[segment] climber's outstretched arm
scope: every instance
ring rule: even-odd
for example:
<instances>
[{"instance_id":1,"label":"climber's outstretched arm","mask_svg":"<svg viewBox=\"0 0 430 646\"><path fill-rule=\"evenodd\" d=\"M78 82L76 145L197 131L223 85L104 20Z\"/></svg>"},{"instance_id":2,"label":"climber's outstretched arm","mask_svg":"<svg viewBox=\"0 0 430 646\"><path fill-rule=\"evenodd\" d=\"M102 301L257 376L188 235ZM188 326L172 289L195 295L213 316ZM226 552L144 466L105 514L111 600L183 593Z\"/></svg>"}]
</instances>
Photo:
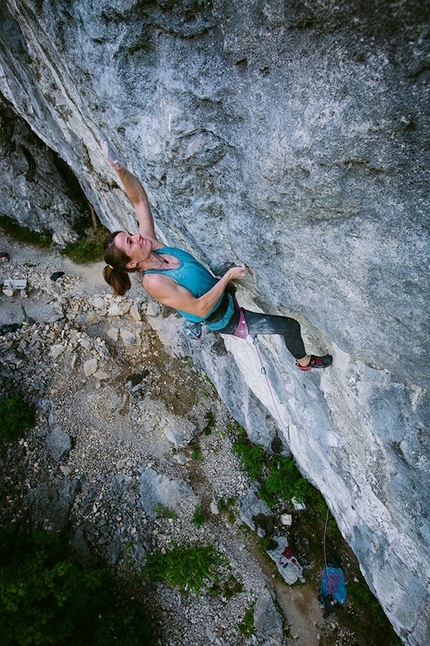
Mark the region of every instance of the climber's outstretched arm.
<instances>
[{"instance_id":1,"label":"climber's outstretched arm","mask_svg":"<svg viewBox=\"0 0 430 646\"><path fill-rule=\"evenodd\" d=\"M139 224L139 233L144 237L151 238L157 241L152 213L146 193L141 183L112 153L109 149L108 143L105 140L102 144L102 150L104 155L108 162L116 172L123 185L127 195L135 208Z\"/></svg>"}]
</instances>

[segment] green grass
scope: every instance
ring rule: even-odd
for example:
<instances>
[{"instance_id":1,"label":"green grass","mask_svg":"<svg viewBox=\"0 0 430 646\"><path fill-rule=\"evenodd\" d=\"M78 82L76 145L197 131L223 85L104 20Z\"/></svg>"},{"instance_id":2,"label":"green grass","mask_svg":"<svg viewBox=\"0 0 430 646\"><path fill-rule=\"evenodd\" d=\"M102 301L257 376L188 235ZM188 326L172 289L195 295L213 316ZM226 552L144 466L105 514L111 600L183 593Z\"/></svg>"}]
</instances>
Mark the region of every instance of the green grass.
<instances>
[{"instance_id":1,"label":"green grass","mask_svg":"<svg viewBox=\"0 0 430 646\"><path fill-rule=\"evenodd\" d=\"M246 609L245 613L244 618L241 623L239 623L238 627L240 632L244 637L249 638L255 632L254 623L254 613L255 601Z\"/></svg>"},{"instance_id":2,"label":"green grass","mask_svg":"<svg viewBox=\"0 0 430 646\"><path fill-rule=\"evenodd\" d=\"M104 246L109 235L109 232L103 227L99 227L91 230L87 237L79 240L66 246L62 253L78 264L101 261L103 257Z\"/></svg>"},{"instance_id":3,"label":"green grass","mask_svg":"<svg viewBox=\"0 0 430 646\"><path fill-rule=\"evenodd\" d=\"M155 511L157 515L167 518L172 519L177 519L178 517L177 513L173 510L172 510L167 507L166 507L160 503L158 503L155 508Z\"/></svg>"},{"instance_id":4,"label":"green grass","mask_svg":"<svg viewBox=\"0 0 430 646\"><path fill-rule=\"evenodd\" d=\"M193 516L191 520L191 524L192 523L198 528L202 527L203 525L207 520L207 513L204 506L202 505L198 505L195 509L194 515Z\"/></svg>"},{"instance_id":5,"label":"green grass","mask_svg":"<svg viewBox=\"0 0 430 646\"><path fill-rule=\"evenodd\" d=\"M98 261L102 260L104 247L106 241L109 235L109 231L104 226L98 226L90 230L86 237L79 240L66 246L66 248L61 252L75 262L81 264ZM17 224L13 219L5 215L0 215L0 228L5 233L18 242L38 247L50 247L52 243L52 234L47 230L39 232Z\"/></svg>"},{"instance_id":6,"label":"green grass","mask_svg":"<svg viewBox=\"0 0 430 646\"><path fill-rule=\"evenodd\" d=\"M196 547L181 547L175 544L171 549L167 550L165 554L158 552L148 554L146 562L142 570L142 576L153 582L161 582L178 589L182 593L193 592L198 598L202 590L209 590L212 585L211 579L217 579L219 569L226 558L211 545Z\"/></svg>"},{"instance_id":7,"label":"green grass","mask_svg":"<svg viewBox=\"0 0 430 646\"><path fill-rule=\"evenodd\" d=\"M260 485L259 492L260 497L271 507L281 500L288 501L294 498L299 502L304 503L313 496L315 489L300 473L295 463L294 458L267 454L261 446L251 444L243 428L238 427L237 432L237 437L234 443L233 450L239 457L245 470L253 480L257 481Z\"/></svg>"},{"instance_id":8,"label":"green grass","mask_svg":"<svg viewBox=\"0 0 430 646\"><path fill-rule=\"evenodd\" d=\"M35 415L34 408L25 402L20 394L13 397L0 399L0 417L1 421L0 430L0 436L8 440L20 439L28 429L34 426L35 422Z\"/></svg>"},{"instance_id":9,"label":"green grass","mask_svg":"<svg viewBox=\"0 0 430 646\"><path fill-rule=\"evenodd\" d=\"M5 233L18 242L25 244L27 244L41 248L49 247L52 243L52 234L48 231L40 231L42 232L35 231L23 226L18 225L13 219L5 215L0 215L0 227L3 231Z\"/></svg>"}]
</instances>

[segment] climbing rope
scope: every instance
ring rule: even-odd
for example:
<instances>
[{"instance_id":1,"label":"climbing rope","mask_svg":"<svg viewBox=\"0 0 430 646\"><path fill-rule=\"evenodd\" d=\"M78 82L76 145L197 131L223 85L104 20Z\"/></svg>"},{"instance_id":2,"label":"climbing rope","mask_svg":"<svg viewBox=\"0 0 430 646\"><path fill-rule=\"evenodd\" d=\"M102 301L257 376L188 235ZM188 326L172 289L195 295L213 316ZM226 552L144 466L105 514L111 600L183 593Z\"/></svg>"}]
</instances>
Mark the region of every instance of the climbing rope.
<instances>
[{"instance_id":1,"label":"climbing rope","mask_svg":"<svg viewBox=\"0 0 430 646\"><path fill-rule=\"evenodd\" d=\"M263 363L262 357L260 352L258 346L259 341L256 335L252 337L252 344L255 346L258 358L259 358L261 369L261 373L265 376L269 392L277 415L279 420L280 426L286 431L289 444L290 440L289 429L283 422L280 414L278 408L273 392L270 381L268 377L266 369ZM326 541L328 524L329 516L330 512L327 506L327 512L325 521L324 525L323 538L323 548L325 568L327 564ZM250 338L250 335L247 337Z\"/></svg>"},{"instance_id":2,"label":"climbing rope","mask_svg":"<svg viewBox=\"0 0 430 646\"><path fill-rule=\"evenodd\" d=\"M268 377L266 369L263 363L262 357L260 352L258 346L259 341L256 335L252 337L252 344L255 346L258 358L259 358L261 369L261 373L265 376L269 392L277 415L279 420L280 426L287 432L288 442L290 443L289 429L283 422L280 414L278 408L273 392L270 381ZM327 566L326 541L329 516L329 509L327 506L327 512L325 521L324 525L323 538L323 548L325 568ZM250 338L250 335L247 337Z\"/></svg>"},{"instance_id":3,"label":"climbing rope","mask_svg":"<svg viewBox=\"0 0 430 646\"><path fill-rule=\"evenodd\" d=\"M329 515L329 509L327 506L327 511L325 523L324 527L323 540L323 544L324 558L325 566L327 567L326 547L326 540L327 530Z\"/></svg>"},{"instance_id":4,"label":"climbing rope","mask_svg":"<svg viewBox=\"0 0 430 646\"><path fill-rule=\"evenodd\" d=\"M269 392L281 427L286 432L289 445L290 443L290 438L289 427L284 424L281 417L273 392L271 384L267 374L267 371L264 365L258 346L259 341L257 336L255 334L252 338L252 344L255 346L258 358L259 358L261 368L261 372L265 377Z\"/></svg>"}]
</instances>

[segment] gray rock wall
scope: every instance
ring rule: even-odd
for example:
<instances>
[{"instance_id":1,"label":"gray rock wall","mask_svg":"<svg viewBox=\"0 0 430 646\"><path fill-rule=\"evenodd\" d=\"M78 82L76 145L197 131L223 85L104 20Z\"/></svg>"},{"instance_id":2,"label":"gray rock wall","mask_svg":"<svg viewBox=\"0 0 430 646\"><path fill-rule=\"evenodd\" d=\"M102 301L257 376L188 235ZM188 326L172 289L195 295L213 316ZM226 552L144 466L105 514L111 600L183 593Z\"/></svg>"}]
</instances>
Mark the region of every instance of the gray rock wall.
<instances>
[{"instance_id":1,"label":"gray rock wall","mask_svg":"<svg viewBox=\"0 0 430 646\"><path fill-rule=\"evenodd\" d=\"M0 97L0 171L2 178L0 189L0 216L6 215L26 227L39 232L48 231L52 233L54 242L63 245L73 241L77 238L76 228L82 228L90 219L90 210L76 178L62 159L33 133L24 119L18 117Z\"/></svg>"},{"instance_id":2,"label":"gray rock wall","mask_svg":"<svg viewBox=\"0 0 430 646\"><path fill-rule=\"evenodd\" d=\"M418 645L430 641L428 622L429 524L429 362L427 358L429 332L428 137L429 133L428 0L359 3L351 1L189 1L42 0L7 0L0 8L0 92L5 103L24 119L37 137L68 164L102 221L110 228L134 227L133 211L99 153L99 140L107 136L132 170L144 180L162 233L169 243L182 244L218 271L229 262L246 262L252 271L240 291L241 301L251 308L296 316L301 321L309 351L329 350L335 357L334 367L322 375L298 373L279 339L262 340L259 347L270 385L262 373L255 346L228 338L226 358L217 356L210 341L201 345L201 360L238 419L244 420L252 437L266 442L270 431L263 418L269 413L285 436L304 473L323 491L343 532L357 554L366 577L404 643ZM28 224L30 213L14 209L13 217Z\"/></svg>"}]
</instances>

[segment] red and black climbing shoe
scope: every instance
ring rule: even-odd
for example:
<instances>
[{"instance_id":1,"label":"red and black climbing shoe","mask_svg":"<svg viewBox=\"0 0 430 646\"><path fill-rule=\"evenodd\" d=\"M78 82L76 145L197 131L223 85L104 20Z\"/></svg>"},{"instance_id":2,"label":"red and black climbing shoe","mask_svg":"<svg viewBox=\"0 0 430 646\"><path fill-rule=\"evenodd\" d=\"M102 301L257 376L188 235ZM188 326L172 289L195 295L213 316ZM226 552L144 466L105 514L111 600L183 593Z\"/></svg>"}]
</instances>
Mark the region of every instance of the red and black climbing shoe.
<instances>
[{"instance_id":1,"label":"red and black climbing shoe","mask_svg":"<svg viewBox=\"0 0 430 646\"><path fill-rule=\"evenodd\" d=\"M312 355L309 362L305 367L296 362L298 368L303 371L309 371L313 369L324 369L330 366L333 361L333 357L330 355L318 356Z\"/></svg>"}]
</instances>

